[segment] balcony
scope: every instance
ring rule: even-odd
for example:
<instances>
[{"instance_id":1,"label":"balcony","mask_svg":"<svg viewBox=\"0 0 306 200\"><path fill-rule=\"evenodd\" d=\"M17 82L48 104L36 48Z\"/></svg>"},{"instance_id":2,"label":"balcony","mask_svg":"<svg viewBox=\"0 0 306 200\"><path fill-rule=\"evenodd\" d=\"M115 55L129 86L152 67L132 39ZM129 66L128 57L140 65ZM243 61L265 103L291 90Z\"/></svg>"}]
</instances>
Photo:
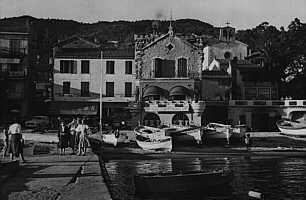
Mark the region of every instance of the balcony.
<instances>
[{"instance_id":1,"label":"balcony","mask_svg":"<svg viewBox=\"0 0 306 200\"><path fill-rule=\"evenodd\" d=\"M19 48L13 49L5 47L0 47L0 53L1 57L12 58L17 58L22 57L28 54L27 48Z\"/></svg>"},{"instance_id":2,"label":"balcony","mask_svg":"<svg viewBox=\"0 0 306 200\"><path fill-rule=\"evenodd\" d=\"M256 106L260 107L261 106L286 107L306 107L306 100L232 100L229 102L229 106Z\"/></svg>"},{"instance_id":3,"label":"balcony","mask_svg":"<svg viewBox=\"0 0 306 200\"><path fill-rule=\"evenodd\" d=\"M24 92L9 92L8 91L7 98L13 100L23 99L25 95L24 96Z\"/></svg>"},{"instance_id":4,"label":"balcony","mask_svg":"<svg viewBox=\"0 0 306 200\"><path fill-rule=\"evenodd\" d=\"M196 112L201 112L204 108L204 102L201 101L197 102L181 101L177 100L171 101L160 101L157 100L153 101L145 101L144 106L144 108L146 112L189 112L190 110L190 106L192 106L192 109Z\"/></svg>"}]
</instances>

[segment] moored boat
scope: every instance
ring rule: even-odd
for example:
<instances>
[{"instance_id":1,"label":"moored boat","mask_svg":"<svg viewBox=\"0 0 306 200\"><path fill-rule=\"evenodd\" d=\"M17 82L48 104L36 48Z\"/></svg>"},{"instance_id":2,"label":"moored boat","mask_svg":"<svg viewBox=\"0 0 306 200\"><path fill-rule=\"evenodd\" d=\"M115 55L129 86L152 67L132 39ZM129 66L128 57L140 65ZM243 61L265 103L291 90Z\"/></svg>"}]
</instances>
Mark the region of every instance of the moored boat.
<instances>
[{"instance_id":1,"label":"moored boat","mask_svg":"<svg viewBox=\"0 0 306 200\"><path fill-rule=\"evenodd\" d=\"M199 191L209 188L217 186L224 185L230 182L233 178L233 174L231 170L225 169L209 172L198 171L192 172L167 173L157 174L153 173L149 174L139 174L134 177L134 181L136 190L136 194L166 193L180 192Z\"/></svg>"},{"instance_id":2,"label":"moored boat","mask_svg":"<svg viewBox=\"0 0 306 200\"><path fill-rule=\"evenodd\" d=\"M299 137L306 137L306 124L301 122L288 120L284 119L277 121L276 124L279 130L280 130L282 134L290 136Z\"/></svg>"},{"instance_id":3,"label":"moored boat","mask_svg":"<svg viewBox=\"0 0 306 200\"><path fill-rule=\"evenodd\" d=\"M146 126L139 126L134 129L135 136L140 135L147 138L156 140L157 139L162 138L166 136L165 130L158 128Z\"/></svg>"},{"instance_id":4,"label":"moored boat","mask_svg":"<svg viewBox=\"0 0 306 200\"><path fill-rule=\"evenodd\" d=\"M202 127L192 126L182 126L184 127L178 126L170 126L169 128L165 128L166 135L169 135L178 141L194 141L198 144L201 144L202 142L202 138L203 132L201 128Z\"/></svg>"},{"instance_id":5,"label":"moored boat","mask_svg":"<svg viewBox=\"0 0 306 200\"><path fill-rule=\"evenodd\" d=\"M219 123L209 123L204 129L204 135L205 139L225 139L229 143L230 138L232 135L232 129L230 125L227 125Z\"/></svg>"},{"instance_id":6,"label":"moored boat","mask_svg":"<svg viewBox=\"0 0 306 200\"><path fill-rule=\"evenodd\" d=\"M156 138L154 139L142 136L143 135L136 135L136 144L144 150L152 150L170 152L172 149L172 138L167 136Z\"/></svg>"},{"instance_id":7,"label":"moored boat","mask_svg":"<svg viewBox=\"0 0 306 200\"><path fill-rule=\"evenodd\" d=\"M119 138L115 136L115 134L111 132L107 133L103 133L102 136L102 140L104 143L112 145L116 147L118 144L118 140Z\"/></svg>"}]
</instances>

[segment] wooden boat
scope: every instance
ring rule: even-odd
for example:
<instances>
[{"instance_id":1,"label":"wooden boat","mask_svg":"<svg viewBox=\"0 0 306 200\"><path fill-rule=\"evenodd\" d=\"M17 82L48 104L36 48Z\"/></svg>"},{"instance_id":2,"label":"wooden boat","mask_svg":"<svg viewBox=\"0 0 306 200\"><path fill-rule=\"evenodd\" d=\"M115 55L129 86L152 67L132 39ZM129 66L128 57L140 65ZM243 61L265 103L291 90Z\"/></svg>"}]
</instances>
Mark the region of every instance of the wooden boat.
<instances>
[{"instance_id":1,"label":"wooden boat","mask_svg":"<svg viewBox=\"0 0 306 200\"><path fill-rule=\"evenodd\" d=\"M207 139L225 139L229 141L229 140L232 135L232 130L230 125L228 125L217 123L209 123L204 129L204 137Z\"/></svg>"},{"instance_id":2,"label":"wooden boat","mask_svg":"<svg viewBox=\"0 0 306 200\"><path fill-rule=\"evenodd\" d=\"M146 126L139 126L134 129L135 136L140 135L147 138L151 139L156 140L160 138L162 138L166 136L165 130L158 128Z\"/></svg>"},{"instance_id":3,"label":"wooden boat","mask_svg":"<svg viewBox=\"0 0 306 200\"><path fill-rule=\"evenodd\" d=\"M233 174L231 170L226 169L216 171L208 172L199 171L193 172L167 173L157 174L152 173L150 174L139 174L134 176L134 180L136 192L136 194L140 194L163 193L186 192L193 191L201 191L201 190L217 186L224 185L230 182L233 178Z\"/></svg>"},{"instance_id":4,"label":"wooden boat","mask_svg":"<svg viewBox=\"0 0 306 200\"><path fill-rule=\"evenodd\" d=\"M167 136L155 138L155 139L142 136L143 135L136 135L136 144L144 150L150 150L163 151L170 152L172 149L172 138Z\"/></svg>"},{"instance_id":5,"label":"wooden boat","mask_svg":"<svg viewBox=\"0 0 306 200\"><path fill-rule=\"evenodd\" d=\"M285 119L283 119L278 121L277 120L276 124L278 128L281 132L282 134L290 136L299 137L306 137L306 124L297 121L293 121Z\"/></svg>"},{"instance_id":6,"label":"wooden boat","mask_svg":"<svg viewBox=\"0 0 306 200\"><path fill-rule=\"evenodd\" d=\"M164 128L165 130L165 134L170 136L174 139L178 141L194 141L198 144L201 144L202 142L202 138L203 132L201 128L202 127L192 126L177 126L173 125L168 128Z\"/></svg>"},{"instance_id":7,"label":"wooden boat","mask_svg":"<svg viewBox=\"0 0 306 200\"><path fill-rule=\"evenodd\" d=\"M118 144L118 139L120 139L116 137L114 133L110 132L106 132L108 133L103 133L102 136L102 140L104 143L112 145L116 147Z\"/></svg>"}]
</instances>

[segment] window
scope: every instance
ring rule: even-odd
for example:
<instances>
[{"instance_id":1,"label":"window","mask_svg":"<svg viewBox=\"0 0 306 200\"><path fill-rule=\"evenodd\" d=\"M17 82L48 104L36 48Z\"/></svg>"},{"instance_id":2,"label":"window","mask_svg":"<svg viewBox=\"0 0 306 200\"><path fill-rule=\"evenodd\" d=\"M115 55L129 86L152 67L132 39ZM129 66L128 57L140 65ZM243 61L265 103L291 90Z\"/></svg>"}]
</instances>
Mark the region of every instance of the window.
<instances>
[{"instance_id":1,"label":"window","mask_svg":"<svg viewBox=\"0 0 306 200\"><path fill-rule=\"evenodd\" d=\"M70 94L70 82L63 82L63 94Z\"/></svg>"},{"instance_id":2,"label":"window","mask_svg":"<svg viewBox=\"0 0 306 200\"><path fill-rule=\"evenodd\" d=\"M231 57L231 53L227 51L224 53L224 58L226 59L230 59Z\"/></svg>"},{"instance_id":3,"label":"window","mask_svg":"<svg viewBox=\"0 0 306 200\"><path fill-rule=\"evenodd\" d=\"M168 78L175 77L175 61L173 60L169 60L157 58L153 60L155 61L154 62L155 78Z\"/></svg>"},{"instance_id":4,"label":"window","mask_svg":"<svg viewBox=\"0 0 306 200\"><path fill-rule=\"evenodd\" d=\"M125 82L125 97L131 97L132 95L132 82Z\"/></svg>"},{"instance_id":5,"label":"window","mask_svg":"<svg viewBox=\"0 0 306 200\"><path fill-rule=\"evenodd\" d=\"M21 40L14 39L10 39L12 40L9 40L9 44L10 52L15 53L17 53L21 51Z\"/></svg>"},{"instance_id":6,"label":"window","mask_svg":"<svg viewBox=\"0 0 306 200\"><path fill-rule=\"evenodd\" d=\"M125 61L125 73L128 74L132 74L132 61Z\"/></svg>"},{"instance_id":7,"label":"window","mask_svg":"<svg viewBox=\"0 0 306 200\"><path fill-rule=\"evenodd\" d=\"M9 71L14 72L23 71L23 66L19 64L9 64Z\"/></svg>"},{"instance_id":8,"label":"window","mask_svg":"<svg viewBox=\"0 0 306 200\"><path fill-rule=\"evenodd\" d=\"M185 58L179 58L178 61L178 75L176 76L181 77L187 77L187 59Z\"/></svg>"},{"instance_id":9,"label":"window","mask_svg":"<svg viewBox=\"0 0 306 200\"><path fill-rule=\"evenodd\" d=\"M109 97L114 97L114 82L106 82L106 96Z\"/></svg>"},{"instance_id":10,"label":"window","mask_svg":"<svg viewBox=\"0 0 306 200\"><path fill-rule=\"evenodd\" d=\"M248 100L256 99L257 97L257 88L245 88L245 99Z\"/></svg>"},{"instance_id":11,"label":"window","mask_svg":"<svg viewBox=\"0 0 306 200\"><path fill-rule=\"evenodd\" d=\"M60 60L60 73L67 73L76 74L77 72L77 62L73 60Z\"/></svg>"},{"instance_id":12,"label":"window","mask_svg":"<svg viewBox=\"0 0 306 200\"><path fill-rule=\"evenodd\" d=\"M271 99L271 97L270 88L258 88L258 98L263 100L267 100Z\"/></svg>"},{"instance_id":13,"label":"window","mask_svg":"<svg viewBox=\"0 0 306 200\"><path fill-rule=\"evenodd\" d=\"M114 74L114 66L115 62L113 61L106 61L106 74Z\"/></svg>"},{"instance_id":14,"label":"window","mask_svg":"<svg viewBox=\"0 0 306 200\"><path fill-rule=\"evenodd\" d=\"M89 67L90 63L89 60L81 60L81 73L84 74L88 74L89 72Z\"/></svg>"},{"instance_id":15,"label":"window","mask_svg":"<svg viewBox=\"0 0 306 200\"><path fill-rule=\"evenodd\" d=\"M86 97L90 96L89 95L89 82L81 82L81 96Z\"/></svg>"}]
</instances>

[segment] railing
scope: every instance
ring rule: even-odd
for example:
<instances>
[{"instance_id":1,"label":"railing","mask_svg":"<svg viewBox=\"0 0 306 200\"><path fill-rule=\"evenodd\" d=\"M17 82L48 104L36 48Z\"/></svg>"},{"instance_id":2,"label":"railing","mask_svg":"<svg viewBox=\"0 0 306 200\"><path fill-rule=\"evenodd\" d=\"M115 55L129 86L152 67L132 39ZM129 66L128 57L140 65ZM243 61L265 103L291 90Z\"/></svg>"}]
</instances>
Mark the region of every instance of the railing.
<instances>
[{"instance_id":1,"label":"railing","mask_svg":"<svg viewBox=\"0 0 306 200\"><path fill-rule=\"evenodd\" d=\"M306 100L230 100L229 103L230 106L274 106L278 107L289 106L306 106Z\"/></svg>"},{"instance_id":2,"label":"railing","mask_svg":"<svg viewBox=\"0 0 306 200\"><path fill-rule=\"evenodd\" d=\"M20 71L8 71L8 77L11 78L25 77L27 74L28 73L24 70Z\"/></svg>"},{"instance_id":3,"label":"railing","mask_svg":"<svg viewBox=\"0 0 306 200\"><path fill-rule=\"evenodd\" d=\"M197 109L202 108L204 105L204 101L194 102L196 101L185 101L181 100L167 101L168 100L163 101L157 100L153 100L155 101L145 101L144 104L144 108L146 111L147 112L170 112L175 111L175 112L179 111L183 111L188 112L190 104Z\"/></svg>"}]
</instances>

